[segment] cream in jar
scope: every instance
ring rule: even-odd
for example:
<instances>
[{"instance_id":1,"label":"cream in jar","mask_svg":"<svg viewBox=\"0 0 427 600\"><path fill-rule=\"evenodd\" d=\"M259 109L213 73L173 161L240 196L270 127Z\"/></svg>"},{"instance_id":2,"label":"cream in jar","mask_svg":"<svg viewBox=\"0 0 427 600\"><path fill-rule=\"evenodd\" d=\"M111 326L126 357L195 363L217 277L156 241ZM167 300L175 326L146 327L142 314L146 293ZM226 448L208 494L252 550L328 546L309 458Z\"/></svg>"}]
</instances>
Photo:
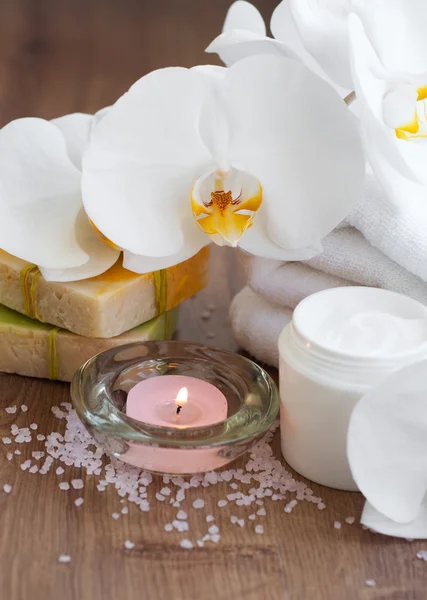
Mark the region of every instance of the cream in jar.
<instances>
[{"instance_id":1,"label":"cream in jar","mask_svg":"<svg viewBox=\"0 0 427 600\"><path fill-rule=\"evenodd\" d=\"M281 426L282 451L286 460L296 471L315 482L339 489L358 490L352 477L346 455L346 439L350 415L357 401L391 372L427 356L427 307L409 297L386 290L362 287L345 287L322 291L307 298L295 309L292 322L283 331L279 340L280 366Z\"/></svg>"}]
</instances>

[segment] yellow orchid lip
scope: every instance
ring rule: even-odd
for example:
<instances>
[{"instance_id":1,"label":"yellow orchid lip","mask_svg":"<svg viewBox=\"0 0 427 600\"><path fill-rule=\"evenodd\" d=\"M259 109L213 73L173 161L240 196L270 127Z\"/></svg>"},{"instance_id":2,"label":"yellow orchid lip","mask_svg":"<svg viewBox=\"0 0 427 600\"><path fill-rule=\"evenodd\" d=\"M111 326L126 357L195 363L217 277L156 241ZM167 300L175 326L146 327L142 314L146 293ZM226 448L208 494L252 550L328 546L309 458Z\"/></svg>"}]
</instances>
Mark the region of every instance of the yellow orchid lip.
<instances>
[{"instance_id":1,"label":"yellow orchid lip","mask_svg":"<svg viewBox=\"0 0 427 600\"><path fill-rule=\"evenodd\" d=\"M420 124L423 125L420 121L420 116L419 109L421 108L424 125L427 125L427 109L426 105L427 93L427 86L423 86L417 89L417 100L414 112L414 119L408 123L400 126L395 129L396 137L405 141L424 138L427 138L427 128L420 128ZM422 102L422 109L420 106Z\"/></svg>"},{"instance_id":2,"label":"yellow orchid lip","mask_svg":"<svg viewBox=\"0 0 427 600\"><path fill-rule=\"evenodd\" d=\"M208 235L214 237L218 235L227 244L235 247L243 235L252 225L257 212L262 203L262 186L256 179L243 173L243 179L250 180L249 187L253 189L248 193L244 185L240 186L240 191L233 197L232 189L227 189L226 181L229 174L218 178L217 174L212 176L210 195L210 199L203 199L200 189L201 179L197 180L191 191L191 199L193 215L199 228ZM205 188L204 194L205 198L209 192ZM206 182L210 178L205 178L202 182Z\"/></svg>"}]
</instances>

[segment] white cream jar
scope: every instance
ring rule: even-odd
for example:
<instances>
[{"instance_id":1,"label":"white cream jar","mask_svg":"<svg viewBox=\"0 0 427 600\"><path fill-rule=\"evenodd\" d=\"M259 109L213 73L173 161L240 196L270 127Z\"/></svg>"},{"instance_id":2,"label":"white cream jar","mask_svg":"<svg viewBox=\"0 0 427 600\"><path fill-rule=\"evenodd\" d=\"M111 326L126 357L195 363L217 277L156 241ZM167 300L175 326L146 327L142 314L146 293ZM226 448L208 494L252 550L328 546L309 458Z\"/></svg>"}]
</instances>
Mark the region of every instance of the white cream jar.
<instances>
[{"instance_id":1,"label":"white cream jar","mask_svg":"<svg viewBox=\"0 0 427 600\"><path fill-rule=\"evenodd\" d=\"M346 442L349 419L356 402L391 372L427 356L427 307L409 297L385 290L362 287L346 287L326 290L306 298L295 309L292 322L283 330L279 340L281 412L281 435L282 451L286 461L299 473L318 483L343 490L358 490L352 477L346 455Z\"/></svg>"}]
</instances>

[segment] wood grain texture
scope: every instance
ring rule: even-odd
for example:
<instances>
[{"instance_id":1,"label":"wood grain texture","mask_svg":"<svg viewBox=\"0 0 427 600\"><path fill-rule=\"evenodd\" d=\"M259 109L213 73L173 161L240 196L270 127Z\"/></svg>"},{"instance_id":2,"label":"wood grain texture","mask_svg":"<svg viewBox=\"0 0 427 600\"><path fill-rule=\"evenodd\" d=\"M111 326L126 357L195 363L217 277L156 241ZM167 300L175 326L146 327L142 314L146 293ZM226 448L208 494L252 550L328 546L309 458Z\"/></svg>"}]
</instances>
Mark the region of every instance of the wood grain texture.
<instances>
[{"instance_id":1,"label":"wood grain texture","mask_svg":"<svg viewBox=\"0 0 427 600\"><path fill-rule=\"evenodd\" d=\"M334 529L333 521L361 515L362 499L358 494L342 493L312 485L314 492L325 500L328 509L321 511L304 502L290 515L283 513L283 503L269 503L264 535L256 535L247 528L227 526L231 511L226 508L221 511L221 544L187 552L178 546L179 536L165 533L160 525L168 520L167 507L159 503L146 515L131 505L129 515L115 522L110 515L121 506L117 494L111 487L101 494L88 476L83 493L85 504L78 510L73 503L74 496L61 491L54 473L43 476L23 473L14 461L6 461L7 446L0 445L0 486L7 482L14 486L10 495L0 493L0 598L15 600L114 600L159 599L312 600L419 600L427 598L427 564L415 558L417 550L427 546L373 535L356 525ZM40 116L48 118L75 111L92 112L113 102L133 81L151 69L172 64L190 65L212 61L202 50L219 31L229 0L0 0L0 122L23 116ZM211 284L202 294L186 303L182 314L179 336L235 350L227 319L229 302L241 284L235 254L229 250L214 249ZM0 407L24 403L29 406L28 414L10 415L0 408L0 435L7 435L13 421L22 426L37 422L41 431L51 431L55 421L49 407L69 399L69 385L0 375ZM208 510L217 513L216 501L226 493L217 485L204 494ZM191 515L192 531L206 532L205 518L194 511ZM208 303L217 306L210 321L203 321L199 316ZM270 14L277 0L257 0L265 15ZM72 555L72 564L59 565L56 558L62 553ZM122 549L125 538L137 543L132 553ZM378 585L371 589L364 584L367 579L375 579ZM33 448L25 447L21 459L28 457Z\"/></svg>"}]
</instances>

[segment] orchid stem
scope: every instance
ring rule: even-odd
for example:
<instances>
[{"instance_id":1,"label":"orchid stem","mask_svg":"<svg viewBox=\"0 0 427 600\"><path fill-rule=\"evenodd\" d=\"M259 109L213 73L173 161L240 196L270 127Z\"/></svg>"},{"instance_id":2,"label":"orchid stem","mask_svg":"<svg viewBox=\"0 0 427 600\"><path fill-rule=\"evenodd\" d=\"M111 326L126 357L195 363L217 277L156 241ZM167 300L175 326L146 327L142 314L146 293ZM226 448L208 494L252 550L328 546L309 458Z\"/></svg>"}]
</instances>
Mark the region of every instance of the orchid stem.
<instances>
[{"instance_id":1,"label":"orchid stem","mask_svg":"<svg viewBox=\"0 0 427 600\"><path fill-rule=\"evenodd\" d=\"M351 91L344 99L344 101L347 106L350 106L356 98L356 94L355 91Z\"/></svg>"}]
</instances>

